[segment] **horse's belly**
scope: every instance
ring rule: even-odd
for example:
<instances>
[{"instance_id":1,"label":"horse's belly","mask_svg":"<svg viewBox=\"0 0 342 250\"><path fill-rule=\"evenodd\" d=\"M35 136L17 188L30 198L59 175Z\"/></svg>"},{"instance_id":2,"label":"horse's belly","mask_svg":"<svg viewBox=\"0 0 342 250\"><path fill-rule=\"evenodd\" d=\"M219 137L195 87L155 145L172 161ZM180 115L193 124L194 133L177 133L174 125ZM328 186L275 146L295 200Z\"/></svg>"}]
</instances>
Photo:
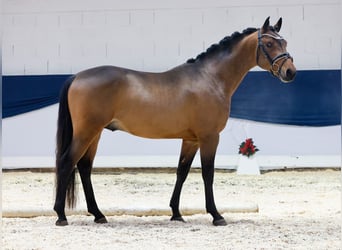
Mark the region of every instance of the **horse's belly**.
<instances>
[{"instance_id":1,"label":"horse's belly","mask_svg":"<svg viewBox=\"0 0 342 250\"><path fill-rule=\"evenodd\" d=\"M119 130L127 132L136 136L147 138L155 139L166 138L184 138L188 137L194 138L194 133L190 129L181 122L174 122L163 120L165 121L155 121L152 119L137 119L136 120L132 119L128 120L123 119L123 120L114 119L109 126L113 130Z\"/></svg>"}]
</instances>

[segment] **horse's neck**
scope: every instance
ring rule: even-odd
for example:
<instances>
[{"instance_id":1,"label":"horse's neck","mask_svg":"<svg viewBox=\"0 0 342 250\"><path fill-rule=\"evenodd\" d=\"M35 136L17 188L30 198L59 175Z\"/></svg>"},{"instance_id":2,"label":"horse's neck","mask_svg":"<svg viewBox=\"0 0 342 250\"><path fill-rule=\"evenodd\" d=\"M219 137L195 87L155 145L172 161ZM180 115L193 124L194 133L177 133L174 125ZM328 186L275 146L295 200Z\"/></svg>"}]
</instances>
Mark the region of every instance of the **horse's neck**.
<instances>
[{"instance_id":1,"label":"horse's neck","mask_svg":"<svg viewBox=\"0 0 342 250\"><path fill-rule=\"evenodd\" d=\"M253 33L246 37L236 45L235 45L230 54L227 55L219 61L211 62L216 66L212 66L213 72L218 81L223 82L226 94L230 98L235 91L238 87L241 82L250 69L257 65L256 62L257 38L257 33Z\"/></svg>"}]
</instances>

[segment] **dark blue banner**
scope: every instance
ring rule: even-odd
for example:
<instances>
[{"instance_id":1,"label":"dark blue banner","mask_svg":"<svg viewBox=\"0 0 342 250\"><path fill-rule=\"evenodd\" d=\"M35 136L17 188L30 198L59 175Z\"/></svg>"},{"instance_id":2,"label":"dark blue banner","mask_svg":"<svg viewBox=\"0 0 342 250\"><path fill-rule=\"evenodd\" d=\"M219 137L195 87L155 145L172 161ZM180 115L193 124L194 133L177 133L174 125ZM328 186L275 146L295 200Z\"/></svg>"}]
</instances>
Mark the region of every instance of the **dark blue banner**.
<instances>
[{"instance_id":1,"label":"dark blue banner","mask_svg":"<svg viewBox=\"0 0 342 250\"><path fill-rule=\"evenodd\" d=\"M2 81L2 116L5 118L17 115L42 108L59 102L59 92L65 81L70 75L33 75L31 76L3 76Z\"/></svg>"},{"instance_id":2,"label":"dark blue banner","mask_svg":"<svg viewBox=\"0 0 342 250\"><path fill-rule=\"evenodd\" d=\"M232 99L231 112L231 117L256 121L292 125L321 126L337 125L341 123L341 70L307 70L305 71L298 71L295 80L290 83L282 83L277 78L271 77L268 72L249 72L237 90Z\"/></svg>"},{"instance_id":3,"label":"dark blue banner","mask_svg":"<svg viewBox=\"0 0 342 250\"><path fill-rule=\"evenodd\" d=\"M256 121L291 125L322 126L336 125L341 124L341 70L309 70L307 71L298 71L294 82L285 84L273 77L267 72L249 72L242 83L237 90L232 99L231 112L231 117ZM59 92L64 82L70 75L41 75L37 76L3 76L2 81L3 90L2 92L3 118L9 117L42 108L58 102Z\"/></svg>"}]
</instances>

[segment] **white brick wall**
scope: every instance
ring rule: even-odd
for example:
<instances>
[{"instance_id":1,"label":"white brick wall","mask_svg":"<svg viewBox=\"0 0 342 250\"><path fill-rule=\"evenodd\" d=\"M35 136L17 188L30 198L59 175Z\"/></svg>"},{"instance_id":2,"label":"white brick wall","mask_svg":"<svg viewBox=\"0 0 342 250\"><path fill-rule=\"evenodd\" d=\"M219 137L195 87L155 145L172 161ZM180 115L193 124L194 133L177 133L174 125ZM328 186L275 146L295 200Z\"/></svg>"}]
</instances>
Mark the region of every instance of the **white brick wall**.
<instances>
[{"instance_id":1,"label":"white brick wall","mask_svg":"<svg viewBox=\"0 0 342 250\"><path fill-rule=\"evenodd\" d=\"M39 74L74 73L86 68L98 65L111 64L142 70L159 71L171 68L198 54L212 44L217 42L225 36L248 27L260 27L268 15L274 23L280 15L284 18L282 33L289 43L288 50L294 56L297 67L303 69L340 68L340 18L340 0L321 1L317 0L290 0L286 2L265 0L256 2L252 0L244 1L225 1L221 0L203 1L193 0L159 1L155 0L143 1L134 0L122 1L100 0L96 1L72 0L24 0L5 0L3 4L4 9L3 24L3 74Z\"/></svg>"}]
</instances>

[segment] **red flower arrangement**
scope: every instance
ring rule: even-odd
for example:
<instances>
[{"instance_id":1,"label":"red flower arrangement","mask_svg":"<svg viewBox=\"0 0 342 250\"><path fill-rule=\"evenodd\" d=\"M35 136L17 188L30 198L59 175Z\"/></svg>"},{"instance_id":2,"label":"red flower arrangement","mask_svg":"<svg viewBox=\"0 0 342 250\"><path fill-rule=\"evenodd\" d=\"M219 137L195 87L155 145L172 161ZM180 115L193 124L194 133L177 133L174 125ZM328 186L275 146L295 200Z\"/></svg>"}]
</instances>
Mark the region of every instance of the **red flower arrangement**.
<instances>
[{"instance_id":1,"label":"red flower arrangement","mask_svg":"<svg viewBox=\"0 0 342 250\"><path fill-rule=\"evenodd\" d=\"M260 150L255 146L253 141L252 138L249 138L245 140L245 141L240 144L239 150L239 154L241 154L247 156L248 158L256 153L256 152Z\"/></svg>"}]
</instances>

